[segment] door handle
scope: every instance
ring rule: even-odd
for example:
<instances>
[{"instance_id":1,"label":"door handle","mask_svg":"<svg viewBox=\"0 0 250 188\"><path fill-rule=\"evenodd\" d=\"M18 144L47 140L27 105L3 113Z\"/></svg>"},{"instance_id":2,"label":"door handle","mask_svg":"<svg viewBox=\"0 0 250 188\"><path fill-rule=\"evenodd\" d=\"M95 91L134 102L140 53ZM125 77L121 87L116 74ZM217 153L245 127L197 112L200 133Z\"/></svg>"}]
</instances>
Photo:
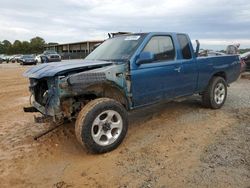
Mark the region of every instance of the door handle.
<instances>
[{"instance_id":1,"label":"door handle","mask_svg":"<svg viewBox=\"0 0 250 188\"><path fill-rule=\"evenodd\" d=\"M178 72L182 71L181 70L181 67L176 68L174 70Z\"/></svg>"}]
</instances>

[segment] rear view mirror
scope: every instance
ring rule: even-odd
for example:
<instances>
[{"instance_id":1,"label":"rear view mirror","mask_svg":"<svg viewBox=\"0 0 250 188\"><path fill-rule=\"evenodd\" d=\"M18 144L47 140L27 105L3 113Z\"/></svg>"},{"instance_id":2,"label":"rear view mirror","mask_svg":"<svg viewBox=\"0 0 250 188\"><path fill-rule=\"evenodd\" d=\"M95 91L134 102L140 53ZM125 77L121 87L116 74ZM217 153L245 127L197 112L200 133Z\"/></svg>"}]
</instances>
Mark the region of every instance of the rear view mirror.
<instances>
[{"instance_id":1,"label":"rear view mirror","mask_svg":"<svg viewBox=\"0 0 250 188\"><path fill-rule=\"evenodd\" d=\"M136 64L137 64L140 65L138 64L148 63L152 62L154 59L154 54L150 52L144 51L146 52L141 52L136 62Z\"/></svg>"}]
</instances>

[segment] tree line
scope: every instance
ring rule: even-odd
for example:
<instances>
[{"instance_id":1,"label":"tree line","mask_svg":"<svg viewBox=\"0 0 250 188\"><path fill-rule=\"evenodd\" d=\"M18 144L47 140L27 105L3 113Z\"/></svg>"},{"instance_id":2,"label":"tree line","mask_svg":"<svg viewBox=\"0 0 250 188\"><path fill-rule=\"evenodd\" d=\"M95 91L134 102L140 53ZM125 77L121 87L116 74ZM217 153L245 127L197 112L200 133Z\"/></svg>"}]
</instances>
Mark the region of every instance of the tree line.
<instances>
[{"instance_id":1,"label":"tree line","mask_svg":"<svg viewBox=\"0 0 250 188\"><path fill-rule=\"evenodd\" d=\"M31 39L29 40L31 41L25 41L15 40L12 44L10 41L6 40L0 41L0 54L12 55L13 54L38 54L43 52L44 50L45 44L46 44L44 39L38 36Z\"/></svg>"},{"instance_id":2,"label":"tree line","mask_svg":"<svg viewBox=\"0 0 250 188\"><path fill-rule=\"evenodd\" d=\"M29 40L31 41L25 41L15 40L12 44L10 41L6 40L0 41L0 54L12 55L15 54L39 54L43 52L46 44L44 39L38 36L31 39ZM245 48L247 49L240 49L240 54L250 51L250 48ZM220 52L225 52L225 50L221 50ZM58 43L54 43L52 44L56 44Z\"/></svg>"}]
</instances>

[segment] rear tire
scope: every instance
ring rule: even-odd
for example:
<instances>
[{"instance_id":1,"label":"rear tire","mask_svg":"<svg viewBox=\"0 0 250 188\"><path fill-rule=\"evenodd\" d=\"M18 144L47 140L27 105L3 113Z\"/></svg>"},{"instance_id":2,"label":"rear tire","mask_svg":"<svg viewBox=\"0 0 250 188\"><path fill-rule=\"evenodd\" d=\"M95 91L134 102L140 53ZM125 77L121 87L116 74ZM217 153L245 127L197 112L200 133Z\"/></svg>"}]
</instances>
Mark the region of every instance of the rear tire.
<instances>
[{"instance_id":1,"label":"rear tire","mask_svg":"<svg viewBox=\"0 0 250 188\"><path fill-rule=\"evenodd\" d=\"M123 140L127 132L128 125L128 121L127 112L123 106L115 100L107 98L100 98L89 102L79 113L75 125L75 133L78 141L89 150L94 153L104 153L113 150L119 146Z\"/></svg>"},{"instance_id":2,"label":"rear tire","mask_svg":"<svg viewBox=\"0 0 250 188\"><path fill-rule=\"evenodd\" d=\"M223 77L214 77L210 80L209 84L206 89L203 93L202 96L202 100L203 106L209 108L213 109L217 109L221 108L224 104L227 97L227 85Z\"/></svg>"}]
</instances>

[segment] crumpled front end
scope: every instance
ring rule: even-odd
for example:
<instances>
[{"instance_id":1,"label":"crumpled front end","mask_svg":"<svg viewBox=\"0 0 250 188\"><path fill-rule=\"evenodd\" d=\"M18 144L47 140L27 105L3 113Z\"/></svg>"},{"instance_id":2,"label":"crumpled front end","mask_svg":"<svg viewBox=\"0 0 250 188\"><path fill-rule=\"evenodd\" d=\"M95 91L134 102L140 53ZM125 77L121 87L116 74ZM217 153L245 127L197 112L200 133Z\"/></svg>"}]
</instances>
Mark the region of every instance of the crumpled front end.
<instances>
[{"instance_id":1,"label":"crumpled front end","mask_svg":"<svg viewBox=\"0 0 250 188\"><path fill-rule=\"evenodd\" d=\"M30 91L32 94L32 98L31 105L40 112L46 117L52 117L55 122L61 121L65 119L71 120L76 118L77 115L84 105L86 105L89 101L99 97L110 97L106 95L111 93L113 97L119 101L126 106L130 106L128 105L126 99L129 95L130 87L130 82L129 78L127 74L127 64L120 64L118 65L114 65L106 66L101 68L93 69L81 72L74 73L70 73L63 75L59 75L51 77L41 78L40 79L34 78L30 78ZM121 92L117 94L113 89L117 88Z\"/></svg>"},{"instance_id":2,"label":"crumpled front end","mask_svg":"<svg viewBox=\"0 0 250 188\"><path fill-rule=\"evenodd\" d=\"M62 118L62 113L60 109L60 99L58 94L57 79L52 78L48 78L38 79L30 78L30 84L29 88L32 95L31 102L32 106L34 107L45 116L49 116L53 117L55 121Z\"/></svg>"}]
</instances>

